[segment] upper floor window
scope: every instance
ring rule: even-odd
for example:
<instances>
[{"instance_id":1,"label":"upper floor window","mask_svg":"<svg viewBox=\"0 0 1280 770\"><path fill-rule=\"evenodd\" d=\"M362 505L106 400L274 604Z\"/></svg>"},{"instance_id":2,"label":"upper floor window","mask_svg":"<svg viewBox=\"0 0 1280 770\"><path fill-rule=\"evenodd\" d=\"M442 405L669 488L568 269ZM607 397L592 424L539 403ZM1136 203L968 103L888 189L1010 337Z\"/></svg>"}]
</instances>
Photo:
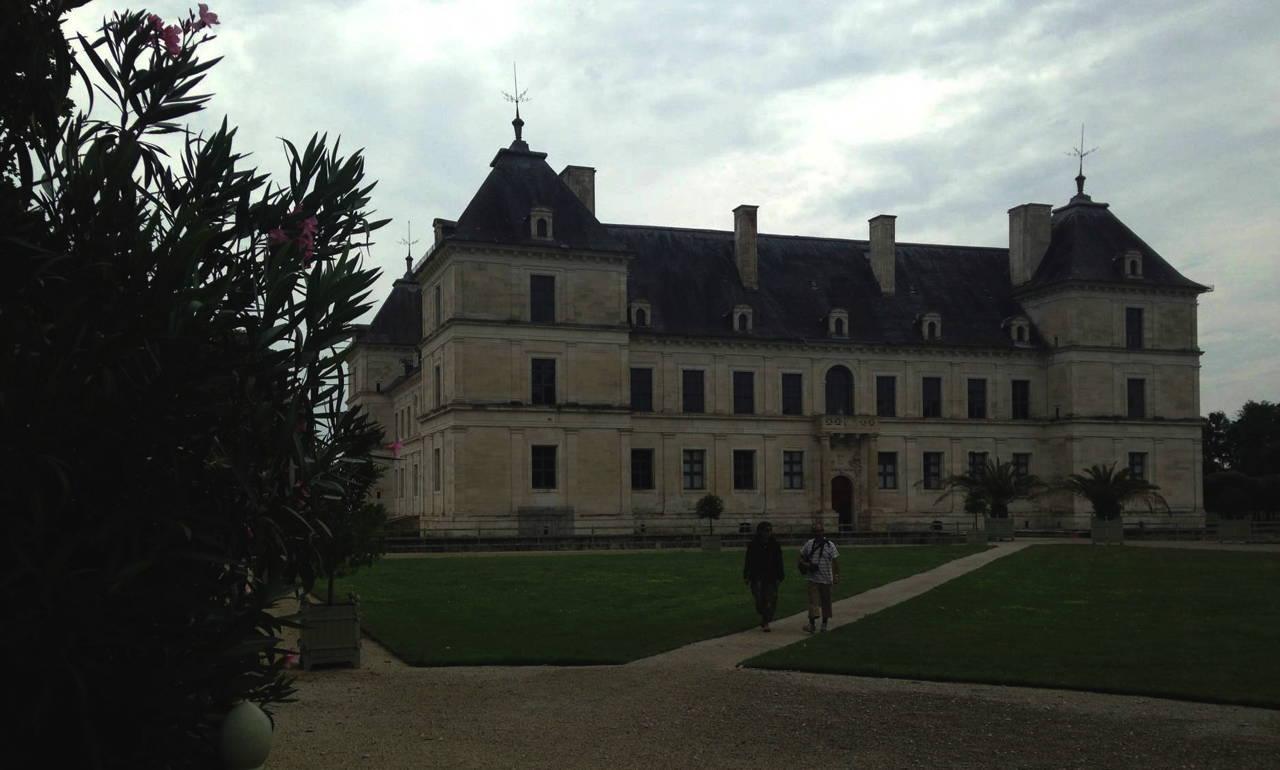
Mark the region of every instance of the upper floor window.
<instances>
[{"instance_id":1,"label":"upper floor window","mask_svg":"<svg viewBox=\"0 0 1280 770\"><path fill-rule=\"evenodd\" d=\"M1123 264L1124 274L1126 278L1141 278L1143 275L1143 264L1142 253L1138 250L1134 249L1128 251L1123 258Z\"/></svg>"},{"instance_id":2,"label":"upper floor window","mask_svg":"<svg viewBox=\"0 0 1280 770\"><path fill-rule=\"evenodd\" d=\"M556 360L551 358L532 358L531 363L531 403L535 405L554 405L556 401Z\"/></svg>"},{"instance_id":3,"label":"upper floor window","mask_svg":"<svg viewBox=\"0 0 1280 770\"><path fill-rule=\"evenodd\" d=\"M442 324L442 294L441 285L437 283L433 290L433 303L434 323L437 328Z\"/></svg>"},{"instance_id":4,"label":"upper floor window","mask_svg":"<svg viewBox=\"0 0 1280 770\"><path fill-rule=\"evenodd\" d=\"M1015 345L1022 346L1030 344L1030 322L1025 316L1015 316L1005 320L1005 325L1009 332L1011 338Z\"/></svg>"},{"instance_id":5,"label":"upper floor window","mask_svg":"<svg viewBox=\"0 0 1280 770\"><path fill-rule=\"evenodd\" d=\"M705 395L704 374L702 370L690 370L682 370L682 411L686 413L705 413Z\"/></svg>"},{"instance_id":6,"label":"upper floor window","mask_svg":"<svg viewBox=\"0 0 1280 770\"><path fill-rule=\"evenodd\" d=\"M630 303L630 318L632 326L638 328L646 328L651 326L651 308L647 301L640 300Z\"/></svg>"},{"instance_id":7,"label":"upper floor window","mask_svg":"<svg viewBox=\"0 0 1280 770\"><path fill-rule=\"evenodd\" d=\"M1145 398L1145 389L1146 380L1142 378L1128 378L1127 383L1127 417L1138 419L1146 417Z\"/></svg>"},{"instance_id":8,"label":"upper floor window","mask_svg":"<svg viewBox=\"0 0 1280 770\"><path fill-rule=\"evenodd\" d=\"M735 414L749 415L754 413L754 373L749 371L735 371L732 376L733 388L733 408Z\"/></svg>"},{"instance_id":9,"label":"upper floor window","mask_svg":"<svg viewBox=\"0 0 1280 770\"><path fill-rule=\"evenodd\" d=\"M896 377L891 375L878 375L876 379L876 399L877 417L896 417Z\"/></svg>"},{"instance_id":10,"label":"upper floor window","mask_svg":"<svg viewBox=\"0 0 1280 770\"><path fill-rule=\"evenodd\" d=\"M1012 380L1011 387L1011 419L1030 419L1030 380Z\"/></svg>"},{"instance_id":11,"label":"upper floor window","mask_svg":"<svg viewBox=\"0 0 1280 770\"><path fill-rule=\"evenodd\" d=\"M942 320L940 314L933 312L923 314L920 319L922 338L927 341L933 341L940 340L942 336Z\"/></svg>"},{"instance_id":12,"label":"upper floor window","mask_svg":"<svg viewBox=\"0 0 1280 770\"><path fill-rule=\"evenodd\" d=\"M1144 345L1144 312L1142 307L1127 307L1125 315L1125 331L1126 349L1142 349Z\"/></svg>"},{"instance_id":13,"label":"upper floor window","mask_svg":"<svg viewBox=\"0 0 1280 770\"><path fill-rule=\"evenodd\" d=\"M781 378L781 411L783 415L801 415L803 411L803 376L798 373L782 373Z\"/></svg>"},{"instance_id":14,"label":"upper floor window","mask_svg":"<svg viewBox=\"0 0 1280 770\"><path fill-rule=\"evenodd\" d=\"M940 418L942 414L942 379L938 377L923 377L922 382L922 416L926 418Z\"/></svg>"},{"instance_id":15,"label":"upper floor window","mask_svg":"<svg viewBox=\"0 0 1280 770\"><path fill-rule=\"evenodd\" d=\"M532 323L555 323L555 277L548 275L530 275L530 319Z\"/></svg>"},{"instance_id":16,"label":"upper floor window","mask_svg":"<svg viewBox=\"0 0 1280 770\"><path fill-rule=\"evenodd\" d=\"M736 305L733 311L733 328L737 331L743 333L752 331L753 327L753 312L751 307L746 305Z\"/></svg>"},{"instance_id":17,"label":"upper floor window","mask_svg":"<svg viewBox=\"0 0 1280 770\"><path fill-rule=\"evenodd\" d=\"M830 312L828 318L828 331L831 336L838 337L844 337L848 336L848 315L847 311L841 308L833 308Z\"/></svg>"},{"instance_id":18,"label":"upper floor window","mask_svg":"<svg viewBox=\"0 0 1280 770\"><path fill-rule=\"evenodd\" d=\"M553 239L553 213L551 209L546 207L533 207L530 212L530 217L531 233L532 237L539 239Z\"/></svg>"},{"instance_id":19,"label":"upper floor window","mask_svg":"<svg viewBox=\"0 0 1280 770\"><path fill-rule=\"evenodd\" d=\"M653 370L649 368L631 368L630 372L631 392L631 410L639 412L653 412Z\"/></svg>"},{"instance_id":20,"label":"upper floor window","mask_svg":"<svg viewBox=\"0 0 1280 770\"><path fill-rule=\"evenodd\" d=\"M829 369L826 376L826 415L853 415L853 376L849 369L841 365L836 365Z\"/></svg>"},{"instance_id":21,"label":"upper floor window","mask_svg":"<svg viewBox=\"0 0 1280 770\"><path fill-rule=\"evenodd\" d=\"M987 415L987 380L978 378L969 378L967 384L968 418L973 419L985 419Z\"/></svg>"}]
</instances>

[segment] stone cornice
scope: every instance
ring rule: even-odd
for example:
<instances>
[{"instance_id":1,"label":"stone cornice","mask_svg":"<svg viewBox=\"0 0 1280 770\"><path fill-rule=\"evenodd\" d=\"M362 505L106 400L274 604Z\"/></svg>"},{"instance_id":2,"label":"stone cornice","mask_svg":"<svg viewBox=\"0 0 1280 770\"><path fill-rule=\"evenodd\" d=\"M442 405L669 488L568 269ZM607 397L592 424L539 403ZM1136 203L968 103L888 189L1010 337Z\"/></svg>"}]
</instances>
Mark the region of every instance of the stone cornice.
<instances>
[{"instance_id":1,"label":"stone cornice","mask_svg":"<svg viewBox=\"0 0 1280 770\"><path fill-rule=\"evenodd\" d=\"M1187 297L1193 298L1210 289L1155 285L1138 280L1131 284L1127 284L1069 279L1040 286L1030 287L1014 287L1013 298L1019 302L1029 299L1033 299L1060 292L1078 290L1115 294L1134 294Z\"/></svg>"},{"instance_id":2,"label":"stone cornice","mask_svg":"<svg viewBox=\"0 0 1280 770\"><path fill-rule=\"evenodd\" d=\"M446 240L415 270L415 276L421 284L430 279L450 257L465 257L491 255L499 255L515 258L613 264L625 266L632 258L628 252L606 252L564 248L560 247L516 246L505 244L469 241Z\"/></svg>"},{"instance_id":3,"label":"stone cornice","mask_svg":"<svg viewBox=\"0 0 1280 770\"><path fill-rule=\"evenodd\" d=\"M631 329L632 353L636 352L636 343L678 347L706 347L766 350L784 350L799 353L840 353L875 354L898 353L922 357L940 357L953 358L962 354L975 357L1042 359L1052 354L1053 350L1042 348L992 348L957 346L947 346L943 344L918 345L905 345L890 343L872 343L842 340L823 341L812 339L760 339L748 338L698 337L674 334L669 335L641 332Z\"/></svg>"}]
</instances>

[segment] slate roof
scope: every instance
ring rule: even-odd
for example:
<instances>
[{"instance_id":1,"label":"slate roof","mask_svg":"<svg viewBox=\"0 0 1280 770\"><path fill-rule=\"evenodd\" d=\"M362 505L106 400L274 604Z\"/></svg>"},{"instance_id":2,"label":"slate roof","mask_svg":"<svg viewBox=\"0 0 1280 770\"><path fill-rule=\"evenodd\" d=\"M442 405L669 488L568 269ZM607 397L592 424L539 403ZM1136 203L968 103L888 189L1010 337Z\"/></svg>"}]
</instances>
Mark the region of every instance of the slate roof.
<instances>
[{"instance_id":1,"label":"slate roof","mask_svg":"<svg viewBox=\"0 0 1280 770\"><path fill-rule=\"evenodd\" d=\"M368 326L356 332L355 340L361 343L408 346L417 346L421 339L421 296L420 285L415 280L407 276L396 280L392 290Z\"/></svg>"},{"instance_id":2,"label":"slate roof","mask_svg":"<svg viewBox=\"0 0 1280 770\"><path fill-rule=\"evenodd\" d=\"M829 339L826 320L830 309L841 308L849 312L849 341L888 344L1002 347L1015 346L1002 321L1023 311L1012 297L1006 249L897 243L896 250L896 294L882 297L868 259L868 241L759 234L758 239L759 290L747 290L740 283L733 255L733 232L606 224L609 233L633 254L628 277L628 300L644 299L651 304L651 326L655 333L742 338L732 327L730 314L737 303L753 307L751 337L798 340ZM919 330L918 318L929 311L942 315L942 340L925 343Z\"/></svg>"},{"instance_id":3,"label":"slate roof","mask_svg":"<svg viewBox=\"0 0 1280 770\"><path fill-rule=\"evenodd\" d=\"M1106 203L1093 202L1089 196L1082 193L1073 197L1067 205L1054 211L1052 217L1052 236L1049 248L1026 289L1032 289L1070 280L1184 288L1196 291L1207 291L1206 287L1183 276L1112 213ZM1137 279L1125 278L1122 257L1130 250L1137 250L1143 254L1142 278Z\"/></svg>"},{"instance_id":4,"label":"slate roof","mask_svg":"<svg viewBox=\"0 0 1280 770\"><path fill-rule=\"evenodd\" d=\"M593 214L547 164L545 153L530 151L526 142L516 140L509 148L500 149L491 163L492 170L460 217L450 237L457 240L488 243L517 244L545 247L549 241L532 237L528 219L531 209L537 206L549 207L553 212L552 243L565 248L617 252L621 247L612 239Z\"/></svg>"}]
</instances>

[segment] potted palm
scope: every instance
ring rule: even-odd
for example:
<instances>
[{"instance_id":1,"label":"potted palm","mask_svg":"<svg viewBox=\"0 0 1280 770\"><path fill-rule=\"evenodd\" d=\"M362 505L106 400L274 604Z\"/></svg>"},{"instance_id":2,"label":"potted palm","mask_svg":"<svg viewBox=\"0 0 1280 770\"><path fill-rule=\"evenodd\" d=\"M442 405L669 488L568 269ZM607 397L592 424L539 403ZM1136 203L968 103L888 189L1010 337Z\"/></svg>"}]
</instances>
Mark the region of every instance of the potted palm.
<instances>
[{"instance_id":1,"label":"potted palm","mask_svg":"<svg viewBox=\"0 0 1280 770\"><path fill-rule=\"evenodd\" d=\"M695 510L698 517L708 519L708 534L701 537L701 546L703 550L714 551L720 550L721 543L719 536L714 534L714 521L719 519L723 512L724 506L722 499L718 496L713 494L707 494L697 502Z\"/></svg>"},{"instance_id":2,"label":"potted palm","mask_svg":"<svg viewBox=\"0 0 1280 770\"><path fill-rule=\"evenodd\" d=\"M977 520L978 515L985 515L986 540L1014 539L1013 522L1009 515L1009 505L1016 501L1033 499L1043 491L1045 485L1036 475L1020 473L1012 463L997 460L989 460L963 474L950 476L943 482L945 490L938 498L939 502L954 494L963 493L965 501L965 511L975 516L974 531L978 531ZM969 540L981 542L982 538L971 535Z\"/></svg>"},{"instance_id":3,"label":"potted palm","mask_svg":"<svg viewBox=\"0 0 1280 770\"><path fill-rule=\"evenodd\" d=\"M1091 537L1094 544L1124 544L1122 513L1126 504L1134 500L1143 500L1152 510L1156 504L1167 506L1156 485L1132 475L1129 468L1116 469L1116 463L1108 465L1095 465L1085 469L1079 474L1073 474L1061 485L1064 490L1089 501L1092 507Z\"/></svg>"}]
</instances>

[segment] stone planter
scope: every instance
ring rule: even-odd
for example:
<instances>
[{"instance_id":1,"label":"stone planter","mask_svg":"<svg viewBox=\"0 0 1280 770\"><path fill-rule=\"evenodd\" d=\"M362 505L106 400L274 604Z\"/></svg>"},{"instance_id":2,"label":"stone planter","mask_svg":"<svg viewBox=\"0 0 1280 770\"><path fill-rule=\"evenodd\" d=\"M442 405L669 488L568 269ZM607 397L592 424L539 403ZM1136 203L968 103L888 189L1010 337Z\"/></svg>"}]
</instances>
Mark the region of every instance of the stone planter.
<instances>
[{"instance_id":1,"label":"stone planter","mask_svg":"<svg viewBox=\"0 0 1280 770\"><path fill-rule=\"evenodd\" d=\"M1252 521L1248 519L1219 519L1217 526L1217 540L1222 541L1229 541L1248 542L1252 534Z\"/></svg>"},{"instance_id":2,"label":"stone planter","mask_svg":"<svg viewBox=\"0 0 1280 770\"><path fill-rule=\"evenodd\" d=\"M1014 540L1014 520L1008 517L1000 518L989 517L985 520L987 537L988 541Z\"/></svg>"},{"instance_id":3,"label":"stone planter","mask_svg":"<svg viewBox=\"0 0 1280 770\"><path fill-rule=\"evenodd\" d=\"M700 537L701 550L706 551L712 551L717 552L721 550L721 537L718 535L704 535Z\"/></svg>"},{"instance_id":4,"label":"stone planter","mask_svg":"<svg viewBox=\"0 0 1280 770\"><path fill-rule=\"evenodd\" d=\"M1094 517L1091 523L1091 538L1093 544L1124 544L1123 520L1119 519L1104 520Z\"/></svg>"},{"instance_id":5,"label":"stone planter","mask_svg":"<svg viewBox=\"0 0 1280 770\"><path fill-rule=\"evenodd\" d=\"M317 665L349 664L355 667L360 667L360 629L358 603L354 601L330 605L312 603L304 597L300 610L301 631L300 638L301 664L306 671Z\"/></svg>"}]
</instances>

